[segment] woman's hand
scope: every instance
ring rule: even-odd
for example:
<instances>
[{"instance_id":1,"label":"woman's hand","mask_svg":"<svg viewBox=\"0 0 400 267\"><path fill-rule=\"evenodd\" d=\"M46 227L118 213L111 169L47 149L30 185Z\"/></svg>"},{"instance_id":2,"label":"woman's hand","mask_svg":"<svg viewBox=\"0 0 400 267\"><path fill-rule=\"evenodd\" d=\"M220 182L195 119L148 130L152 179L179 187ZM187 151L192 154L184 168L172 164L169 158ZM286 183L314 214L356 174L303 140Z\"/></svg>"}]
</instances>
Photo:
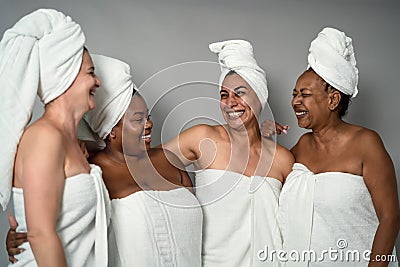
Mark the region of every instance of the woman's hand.
<instances>
[{"instance_id":1,"label":"woman's hand","mask_svg":"<svg viewBox=\"0 0 400 267\"><path fill-rule=\"evenodd\" d=\"M16 228L18 227L18 223L14 217L14 216L10 214L8 218L9 222L10 228L7 234L6 241L6 248L9 256L9 260L12 264L13 263L17 262L17 260L14 256L19 254L25 250L26 249L20 248L18 248L20 245L28 241L26 232L16 232Z\"/></svg>"},{"instance_id":2,"label":"woman's hand","mask_svg":"<svg viewBox=\"0 0 400 267\"><path fill-rule=\"evenodd\" d=\"M262 137L269 137L273 134L275 133L279 135L282 133L287 134L289 129L290 129L290 126L288 125L283 126L276 122L269 120L265 120L261 125L260 129Z\"/></svg>"}]
</instances>

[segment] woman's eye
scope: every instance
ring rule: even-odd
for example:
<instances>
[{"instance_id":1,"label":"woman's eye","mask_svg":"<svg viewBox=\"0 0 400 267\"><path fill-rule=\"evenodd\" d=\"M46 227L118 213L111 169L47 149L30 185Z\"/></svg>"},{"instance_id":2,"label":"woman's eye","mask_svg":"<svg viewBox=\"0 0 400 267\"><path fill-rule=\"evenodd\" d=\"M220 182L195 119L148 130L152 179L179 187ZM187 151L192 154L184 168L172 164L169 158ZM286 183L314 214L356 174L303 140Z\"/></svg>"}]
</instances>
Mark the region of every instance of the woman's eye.
<instances>
[{"instance_id":1,"label":"woman's eye","mask_svg":"<svg viewBox=\"0 0 400 267\"><path fill-rule=\"evenodd\" d=\"M245 94L246 93L242 91L239 91L235 92L236 97L237 96L241 96Z\"/></svg>"},{"instance_id":2,"label":"woman's eye","mask_svg":"<svg viewBox=\"0 0 400 267\"><path fill-rule=\"evenodd\" d=\"M303 97L307 97L311 95L309 94L302 94Z\"/></svg>"}]
</instances>

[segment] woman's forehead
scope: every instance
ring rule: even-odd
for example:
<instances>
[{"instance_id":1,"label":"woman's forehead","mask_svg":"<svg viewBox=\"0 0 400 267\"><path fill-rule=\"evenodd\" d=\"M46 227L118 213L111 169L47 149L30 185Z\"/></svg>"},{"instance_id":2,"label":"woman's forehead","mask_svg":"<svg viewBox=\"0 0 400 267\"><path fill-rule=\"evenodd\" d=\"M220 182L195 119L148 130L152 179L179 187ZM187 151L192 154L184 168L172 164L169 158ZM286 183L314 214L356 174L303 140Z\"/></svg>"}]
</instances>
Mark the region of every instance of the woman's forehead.
<instances>
[{"instance_id":1,"label":"woman's forehead","mask_svg":"<svg viewBox=\"0 0 400 267\"><path fill-rule=\"evenodd\" d=\"M253 90L250 85L246 82L247 81L240 76L241 75L234 73L236 74L231 74L226 76L223 81L222 84L222 88L220 89L230 90L234 90L240 87L243 88L250 89L248 90Z\"/></svg>"},{"instance_id":2,"label":"woman's forehead","mask_svg":"<svg viewBox=\"0 0 400 267\"><path fill-rule=\"evenodd\" d=\"M134 95L131 100L130 104L126 113L130 115L133 115L137 113L141 113L146 114L148 113L148 109L146 104L144 100L141 96L137 95Z\"/></svg>"}]
</instances>

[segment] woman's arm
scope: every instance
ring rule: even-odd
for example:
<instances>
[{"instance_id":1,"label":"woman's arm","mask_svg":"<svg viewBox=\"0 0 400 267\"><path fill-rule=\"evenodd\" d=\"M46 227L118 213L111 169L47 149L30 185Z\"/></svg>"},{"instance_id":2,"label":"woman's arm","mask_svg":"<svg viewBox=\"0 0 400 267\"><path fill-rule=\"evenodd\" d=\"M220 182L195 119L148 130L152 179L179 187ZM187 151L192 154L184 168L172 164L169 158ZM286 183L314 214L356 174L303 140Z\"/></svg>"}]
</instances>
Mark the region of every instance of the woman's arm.
<instances>
[{"instance_id":1,"label":"woman's arm","mask_svg":"<svg viewBox=\"0 0 400 267\"><path fill-rule=\"evenodd\" d=\"M379 222L379 225L375 235L372 247L369 267L376 266L387 266L389 262L375 261L375 259L379 260L382 255L391 255L398 234L400 223L400 215L398 195L394 166L390 157L386 150L382 141L378 134L372 131L368 130L362 135L363 153L363 177L371 196Z\"/></svg>"},{"instance_id":2,"label":"woman's arm","mask_svg":"<svg viewBox=\"0 0 400 267\"><path fill-rule=\"evenodd\" d=\"M64 166L65 156L61 134L55 130L50 132L46 130L40 131L40 136L31 133L30 140L26 140L25 145L29 144L29 152L23 154L21 180L24 193L25 214L28 232L28 239L38 265L42 267L67 266L65 257L63 247L56 231L56 224L60 208L65 180Z\"/></svg>"},{"instance_id":3,"label":"woman's arm","mask_svg":"<svg viewBox=\"0 0 400 267\"><path fill-rule=\"evenodd\" d=\"M202 124L201 125L197 125L190 128L186 130L181 133L176 137L161 146L170 151L177 156L182 163L187 166L194 161L198 160L200 156L200 145L202 140L207 138L210 132L211 126Z\"/></svg>"}]
</instances>

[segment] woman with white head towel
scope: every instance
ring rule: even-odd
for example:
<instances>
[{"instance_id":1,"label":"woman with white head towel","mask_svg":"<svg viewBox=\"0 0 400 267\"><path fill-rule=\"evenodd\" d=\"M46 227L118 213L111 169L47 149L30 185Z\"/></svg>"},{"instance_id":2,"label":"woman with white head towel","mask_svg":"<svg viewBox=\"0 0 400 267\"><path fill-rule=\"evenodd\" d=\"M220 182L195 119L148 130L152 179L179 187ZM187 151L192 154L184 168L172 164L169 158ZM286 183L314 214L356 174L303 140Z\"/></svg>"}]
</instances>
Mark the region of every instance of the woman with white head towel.
<instances>
[{"instance_id":1,"label":"woman with white head towel","mask_svg":"<svg viewBox=\"0 0 400 267\"><path fill-rule=\"evenodd\" d=\"M358 72L351 38L336 29L325 27L311 43L308 58L309 68L299 77L293 90L292 106L300 127L311 130L303 135L292 149L296 162L283 187L280 199L279 216L283 239L283 247L285 251L296 251L302 255L302 251L315 252L314 256L287 261L287 266L387 266L399 229L399 207L394 166L378 134L370 129L344 122L341 117L346 113L351 98L358 94ZM322 252L336 249L335 255ZM389 266L396 266L397 262L391 262ZM373 252L369 257L368 251Z\"/></svg>"},{"instance_id":2,"label":"woman with white head towel","mask_svg":"<svg viewBox=\"0 0 400 267\"><path fill-rule=\"evenodd\" d=\"M268 92L265 72L258 65L254 57L252 44L244 40L231 40L210 44L210 50L218 55L218 60L222 71L219 84L220 108L226 124L213 126L207 125L199 125L189 128L163 146L175 153L187 165L193 162L197 170L195 174L196 194L204 211L202 263L204 267L233 266L277 266L280 262L267 260L259 259L259 252L268 246L270 250L280 250L281 242L276 216L278 211L278 200L282 184L294 161L292 154L286 149L268 139L261 139L258 120L262 109L267 102Z\"/></svg>"},{"instance_id":3,"label":"woman with white head towel","mask_svg":"<svg viewBox=\"0 0 400 267\"><path fill-rule=\"evenodd\" d=\"M102 180L100 167L89 165L78 143L77 136L78 123L86 112L95 107L94 93L101 83L94 73L94 68L90 55L84 47L85 38L80 26L69 17L58 11L49 9L40 9L25 16L4 34L0 44L0 97L4 103L0 106L1 118L1 127L0 142L4 152L0 160L0 167L4 175L0 181L0 202L5 210L12 190L15 216L19 224L18 231L27 231L29 243L21 245L26 250L15 257L19 260L14 266L107 266L107 225L108 195ZM44 115L27 128L30 119L36 94L45 105Z\"/></svg>"},{"instance_id":4,"label":"woman with white head towel","mask_svg":"<svg viewBox=\"0 0 400 267\"><path fill-rule=\"evenodd\" d=\"M86 121L90 127L78 136L82 140L95 142L96 146L102 150L95 154L90 161L100 166L103 171L103 177L111 199L112 213L109 231L109 266L119 267L154 266L201 267L202 210L196 198L190 190L192 185L189 177L186 172L176 167L168 161L174 155L165 156L165 152L160 148L146 148L146 121L148 117L148 111L144 98L137 93L131 75L129 65L119 60L101 55L93 55L93 59L98 74L102 81L100 89L96 96L96 108L88 112L79 129L83 131Z\"/></svg>"}]
</instances>

